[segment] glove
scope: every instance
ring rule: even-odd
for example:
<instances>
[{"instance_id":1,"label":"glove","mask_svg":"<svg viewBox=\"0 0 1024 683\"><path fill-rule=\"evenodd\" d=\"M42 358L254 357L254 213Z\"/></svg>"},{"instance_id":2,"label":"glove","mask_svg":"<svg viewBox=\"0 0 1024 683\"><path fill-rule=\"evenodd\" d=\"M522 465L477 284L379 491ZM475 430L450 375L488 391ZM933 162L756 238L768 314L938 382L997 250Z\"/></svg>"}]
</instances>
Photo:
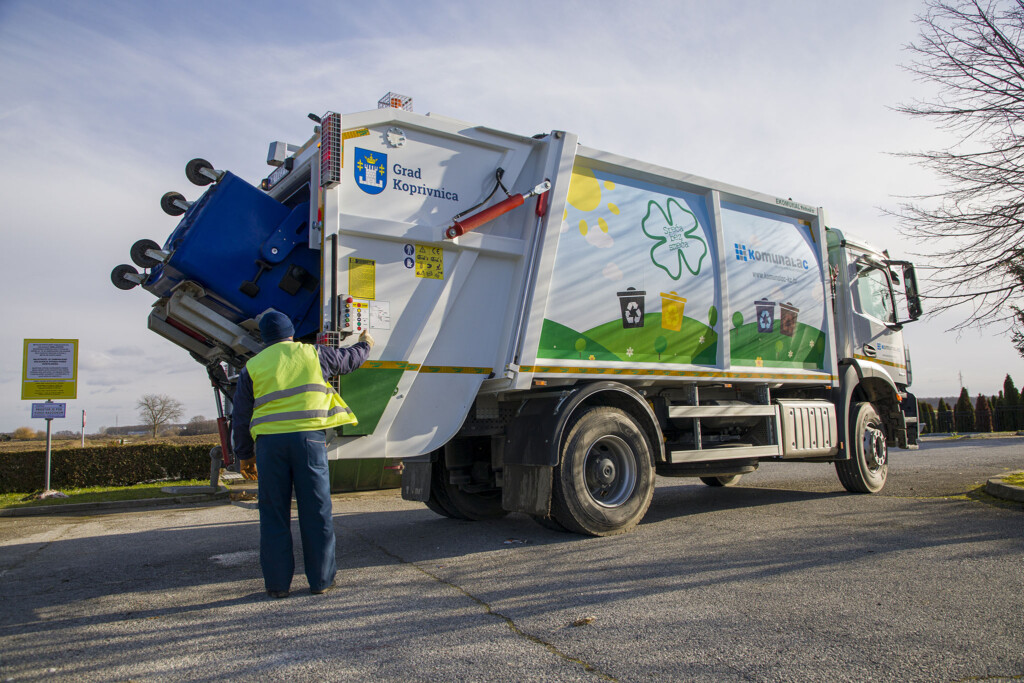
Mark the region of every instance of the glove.
<instances>
[{"instance_id":1,"label":"glove","mask_svg":"<svg viewBox=\"0 0 1024 683\"><path fill-rule=\"evenodd\" d=\"M245 479L250 480L257 480L258 478L255 456L254 458L244 459L239 461L240 465L240 472Z\"/></svg>"},{"instance_id":2,"label":"glove","mask_svg":"<svg viewBox=\"0 0 1024 683\"><path fill-rule=\"evenodd\" d=\"M368 330L364 330L360 335L359 340L361 342L365 342L370 346L371 350L375 343L374 338L370 335Z\"/></svg>"}]
</instances>

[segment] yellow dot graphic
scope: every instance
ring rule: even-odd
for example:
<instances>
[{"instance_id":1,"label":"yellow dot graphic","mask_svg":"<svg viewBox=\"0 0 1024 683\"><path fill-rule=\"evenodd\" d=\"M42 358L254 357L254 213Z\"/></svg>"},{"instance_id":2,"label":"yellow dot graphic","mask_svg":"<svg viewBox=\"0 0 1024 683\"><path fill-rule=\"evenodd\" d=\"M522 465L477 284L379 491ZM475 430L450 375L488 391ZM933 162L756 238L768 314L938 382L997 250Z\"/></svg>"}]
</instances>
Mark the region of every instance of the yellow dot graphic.
<instances>
[{"instance_id":1,"label":"yellow dot graphic","mask_svg":"<svg viewBox=\"0 0 1024 683\"><path fill-rule=\"evenodd\" d=\"M583 212L590 212L600 208L602 199L602 185L607 192L615 189L615 183L607 180L599 181L589 167L575 166L572 171L568 196L568 203L577 210ZM586 236L592 225L584 219L580 219L578 226L581 235ZM609 226L604 217L597 217L597 227L604 233L609 233ZM612 214L619 215L621 210L614 204L608 202L607 207ZM567 209L563 221L568 216Z\"/></svg>"}]
</instances>

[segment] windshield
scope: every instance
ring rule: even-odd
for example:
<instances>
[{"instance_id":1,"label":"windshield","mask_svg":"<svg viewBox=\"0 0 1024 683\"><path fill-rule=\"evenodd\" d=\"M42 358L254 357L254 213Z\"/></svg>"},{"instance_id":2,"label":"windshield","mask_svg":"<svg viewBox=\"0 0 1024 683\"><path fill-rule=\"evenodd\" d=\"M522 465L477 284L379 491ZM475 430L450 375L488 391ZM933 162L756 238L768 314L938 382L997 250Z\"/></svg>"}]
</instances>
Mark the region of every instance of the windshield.
<instances>
[{"instance_id":1,"label":"windshield","mask_svg":"<svg viewBox=\"0 0 1024 683\"><path fill-rule=\"evenodd\" d=\"M892 323L896 321L894 304L888 278L884 270L872 267L863 268L858 270L855 282L855 306L858 312L875 318L883 322Z\"/></svg>"}]
</instances>

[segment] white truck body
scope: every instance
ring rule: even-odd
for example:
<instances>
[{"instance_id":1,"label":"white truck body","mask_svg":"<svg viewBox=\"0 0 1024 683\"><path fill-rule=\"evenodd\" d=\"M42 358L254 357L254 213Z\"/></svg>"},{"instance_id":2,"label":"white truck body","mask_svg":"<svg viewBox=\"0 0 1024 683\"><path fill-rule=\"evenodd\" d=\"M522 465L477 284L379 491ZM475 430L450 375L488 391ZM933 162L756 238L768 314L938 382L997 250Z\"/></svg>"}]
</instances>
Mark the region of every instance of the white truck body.
<instances>
[{"instance_id":1,"label":"white truck body","mask_svg":"<svg viewBox=\"0 0 1024 683\"><path fill-rule=\"evenodd\" d=\"M916 409L901 326L921 314L912 266L827 228L822 209L580 146L575 135L558 131L532 138L389 107L350 115L328 114L303 147L273 143L269 163L278 167L261 187L287 209L308 203L307 246L321 254L319 341L349 344L367 327L376 341L368 363L340 381L340 391L360 420L330 440L330 458L406 458L403 494L451 517L482 518L516 510L582 533L617 533L635 524L646 510L654 471L728 485L766 459L833 461L849 490L874 492L884 484L888 445L916 447ZM226 369L227 381L260 346L252 310L233 313L198 275L168 290L142 274L142 284L159 295L149 326L193 352L205 364ZM452 239L453 223L517 194L548 181L551 190ZM155 257L172 264L175 244L170 240ZM898 302L912 311L899 319ZM600 424L620 425L602 435Z\"/></svg>"}]
</instances>

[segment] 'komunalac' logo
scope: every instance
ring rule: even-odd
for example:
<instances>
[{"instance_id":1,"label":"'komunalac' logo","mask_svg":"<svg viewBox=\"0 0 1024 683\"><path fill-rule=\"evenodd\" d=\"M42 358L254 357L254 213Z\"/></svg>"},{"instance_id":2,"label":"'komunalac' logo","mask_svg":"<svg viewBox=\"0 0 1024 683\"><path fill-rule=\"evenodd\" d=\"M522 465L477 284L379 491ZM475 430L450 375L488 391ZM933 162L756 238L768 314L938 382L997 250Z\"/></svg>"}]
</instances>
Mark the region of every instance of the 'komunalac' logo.
<instances>
[{"instance_id":1,"label":"'komunalac' logo","mask_svg":"<svg viewBox=\"0 0 1024 683\"><path fill-rule=\"evenodd\" d=\"M365 192L369 194L380 194L386 186L387 164L387 155L379 152L375 153L371 151L355 147L354 176L357 185Z\"/></svg>"},{"instance_id":2,"label":"'komunalac' logo","mask_svg":"<svg viewBox=\"0 0 1024 683\"><path fill-rule=\"evenodd\" d=\"M667 273L674 280L680 279L684 265L689 273L695 276L700 273L703 260L708 255L708 249L704 240L700 236L703 232L695 214L683 207L675 199L669 198L664 209L654 200L649 201L647 211L641 226L645 235L656 242L650 251L652 262Z\"/></svg>"}]
</instances>

